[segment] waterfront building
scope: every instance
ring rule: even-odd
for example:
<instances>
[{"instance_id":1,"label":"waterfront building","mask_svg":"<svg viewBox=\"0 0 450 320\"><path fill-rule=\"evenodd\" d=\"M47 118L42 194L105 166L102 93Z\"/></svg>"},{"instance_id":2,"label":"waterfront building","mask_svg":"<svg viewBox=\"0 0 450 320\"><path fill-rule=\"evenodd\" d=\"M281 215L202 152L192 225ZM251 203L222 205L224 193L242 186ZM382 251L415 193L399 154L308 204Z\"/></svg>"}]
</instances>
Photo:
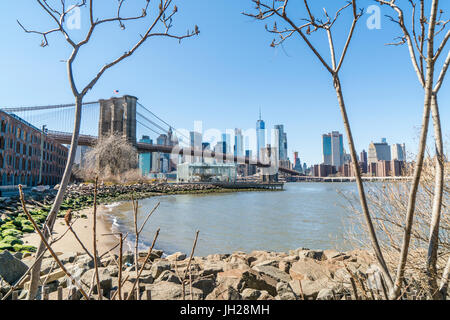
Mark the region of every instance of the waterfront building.
<instances>
[{"instance_id":1,"label":"waterfront building","mask_svg":"<svg viewBox=\"0 0 450 320\"><path fill-rule=\"evenodd\" d=\"M339 172L341 176L345 177L349 177L351 173L351 169L349 163L345 163L339 168Z\"/></svg>"},{"instance_id":2,"label":"waterfront building","mask_svg":"<svg viewBox=\"0 0 450 320\"><path fill-rule=\"evenodd\" d=\"M257 148L257 158L260 159L261 154L261 150L266 147L265 136L266 138L266 132L265 123L261 118L261 112L260 110L259 119L256 124L256 128Z\"/></svg>"},{"instance_id":3,"label":"waterfront building","mask_svg":"<svg viewBox=\"0 0 450 320\"><path fill-rule=\"evenodd\" d=\"M264 163L270 164L270 167L262 167L261 172L262 182L277 182L278 180L279 163L278 154L279 154L277 149L268 144L266 147L261 149L261 157L260 161Z\"/></svg>"},{"instance_id":4,"label":"waterfront building","mask_svg":"<svg viewBox=\"0 0 450 320\"><path fill-rule=\"evenodd\" d=\"M379 160L376 165L376 176L381 177L386 177L390 176L391 168L391 161L385 160Z\"/></svg>"},{"instance_id":5,"label":"waterfront building","mask_svg":"<svg viewBox=\"0 0 450 320\"><path fill-rule=\"evenodd\" d=\"M331 175L333 175L337 173L336 167L332 165L322 164L318 164L320 165L314 165L312 175L316 177L327 177Z\"/></svg>"},{"instance_id":6,"label":"waterfront building","mask_svg":"<svg viewBox=\"0 0 450 320\"><path fill-rule=\"evenodd\" d=\"M152 153L148 152L144 152L146 153L140 153L139 156L139 168L141 172L142 176L147 176L151 173L152 167L151 168L152 162ZM149 138L151 137L143 135L139 142L142 143L146 143L151 144L154 142Z\"/></svg>"},{"instance_id":7,"label":"waterfront building","mask_svg":"<svg viewBox=\"0 0 450 320\"><path fill-rule=\"evenodd\" d=\"M0 176L1 186L14 185L20 184L30 186L34 186L40 183L47 185L54 185L59 183L62 177L65 167L68 155L68 148L60 144L48 137L44 131L37 128L14 114L7 113L0 110Z\"/></svg>"},{"instance_id":8,"label":"waterfront building","mask_svg":"<svg viewBox=\"0 0 450 320\"><path fill-rule=\"evenodd\" d=\"M326 165L333 165L337 171L344 162L343 136L337 131L333 131L327 134L323 134L322 138L323 150L323 163Z\"/></svg>"},{"instance_id":9,"label":"waterfront building","mask_svg":"<svg viewBox=\"0 0 450 320\"><path fill-rule=\"evenodd\" d=\"M392 160L391 163L391 175L394 176L403 176L404 172L406 168L406 161Z\"/></svg>"},{"instance_id":10,"label":"waterfront building","mask_svg":"<svg viewBox=\"0 0 450 320\"><path fill-rule=\"evenodd\" d=\"M308 170L307 164L305 162L303 165L303 173L305 173L306 174Z\"/></svg>"},{"instance_id":11,"label":"waterfront building","mask_svg":"<svg viewBox=\"0 0 450 320\"><path fill-rule=\"evenodd\" d=\"M392 160L405 161L406 161L406 154L405 145L404 143L402 144L394 144L391 146L391 150Z\"/></svg>"},{"instance_id":12,"label":"waterfront building","mask_svg":"<svg viewBox=\"0 0 450 320\"><path fill-rule=\"evenodd\" d=\"M372 142L369 146L368 153L368 163L375 163L379 161L379 160L390 161L391 159L391 149L387 143L386 138L383 138L381 142L380 143L376 143Z\"/></svg>"},{"instance_id":13,"label":"waterfront building","mask_svg":"<svg viewBox=\"0 0 450 320\"><path fill-rule=\"evenodd\" d=\"M188 162L178 165L177 174L177 182L209 182L213 181L230 182L235 182L237 177L237 165L233 163L219 163L213 164L201 162L199 163L186 163Z\"/></svg>"}]
</instances>

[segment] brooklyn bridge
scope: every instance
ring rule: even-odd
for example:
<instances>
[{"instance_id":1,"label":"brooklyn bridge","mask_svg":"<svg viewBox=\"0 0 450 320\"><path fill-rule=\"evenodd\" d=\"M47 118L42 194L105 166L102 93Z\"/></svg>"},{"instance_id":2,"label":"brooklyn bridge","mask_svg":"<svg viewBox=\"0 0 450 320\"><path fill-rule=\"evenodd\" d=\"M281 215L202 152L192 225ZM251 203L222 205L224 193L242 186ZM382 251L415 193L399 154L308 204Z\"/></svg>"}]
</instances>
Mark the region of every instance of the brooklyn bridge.
<instances>
[{"instance_id":1,"label":"brooklyn bridge","mask_svg":"<svg viewBox=\"0 0 450 320\"><path fill-rule=\"evenodd\" d=\"M126 95L122 97L114 97L110 99L84 103L82 109L82 118L78 146L94 146L98 140L113 134L118 134L124 137L141 153L147 153L156 152L176 155L193 156L197 158L213 158L218 160L243 164L253 164L264 169L268 167L274 168L279 172L289 175L300 175L297 171L279 165L270 157L263 160L249 157L239 156L229 153L221 153L202 148L200 141L200 146L193 145L190 137L167 122L139 102L136 97ZM74 126L75 104L4 108L0 110L24 119L29 125L44 131L48 137L61 144L71 145L73 126ZM165 145L139 142L137 137L152 134L160 135L172 130L187 147L182 147L181 144Z\"/></svg>"}]
</instances>

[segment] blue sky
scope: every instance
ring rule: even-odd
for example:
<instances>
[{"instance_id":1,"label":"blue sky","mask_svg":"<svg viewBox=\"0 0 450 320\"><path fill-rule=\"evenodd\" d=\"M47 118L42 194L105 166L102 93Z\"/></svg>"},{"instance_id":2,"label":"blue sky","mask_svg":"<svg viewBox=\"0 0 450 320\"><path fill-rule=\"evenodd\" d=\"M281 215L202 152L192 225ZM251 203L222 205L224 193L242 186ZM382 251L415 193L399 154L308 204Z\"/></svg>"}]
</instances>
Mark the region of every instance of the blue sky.
<instances>
[{"instance_id":1,"label":"blue sky","mask_svg":"<svg viewBox=\"0 0 450 320\"><path fill-rule=\"evenodd\" d=\"M151 39L133 56L107 72L85 99L90 101L113 96L113 91L137 96L140 102L178 128L192 129L196 120L203 120L203 128L231 129L235 127L245 129L254 128L260 106L267 127L272 128L276 124L284 124L288 137L289 154L299 150L301 159L309 164L321 162L321 134L335 130L344 131L335 93L329 75L298 37L288 40L283 47L273 49L269 46L273 37L264 30L264 23L242 15L241 11L251 11L251 0L175 0L180 12L175 18L173 32L184 33L196 24L200 27L201 34L180 44L175 40L163 38ZM391 143L406 143L407 151L414 152L423 109L423 93L411 65L406 47L384 46L400 33L397 27L383 16L380 30L371 30L366 27L367 16L360 20L341 75L345 98L358 152L384 137ZM59 61L69 58L70 49L59 35L49 36L50 47L40 48L40 36L24 33L17 24L16 18L28 27L43 30L53 26L34 0L17 0L0 2L0 13L3 47L0 51L0 106L20 106L68 103L74 101L67 80L65 64ZM124 32L116 25L99 28L92 41L80 54L75 70L80 87L93 77L102 65L127 50L145 30L149 20L128 24ZM447 79L439 95L444 135L450 139L447 123L450 118L450 80ZM345 13L334 34L335 40L342 49L350 16ZM98 1L97 13L113 14L117 0ZM320 0L314 2L314 9L319 14L325 5L332 13L340 1ZM311 37L321 52L328 58L328 52L325 33ZM82 29L73 31L74 37L80 40L87 30L87 12L83 12ZM295 18L303 15L304 11L299 2L290 1ZM142 1L131 1L127 10L138 12ZM358 5L365 8L375 1L361 0ZM391 13L387 7L382 7L382 15ZM449 9L450 4L446 3L443 9Z\"/></svg>"}]
</instances>

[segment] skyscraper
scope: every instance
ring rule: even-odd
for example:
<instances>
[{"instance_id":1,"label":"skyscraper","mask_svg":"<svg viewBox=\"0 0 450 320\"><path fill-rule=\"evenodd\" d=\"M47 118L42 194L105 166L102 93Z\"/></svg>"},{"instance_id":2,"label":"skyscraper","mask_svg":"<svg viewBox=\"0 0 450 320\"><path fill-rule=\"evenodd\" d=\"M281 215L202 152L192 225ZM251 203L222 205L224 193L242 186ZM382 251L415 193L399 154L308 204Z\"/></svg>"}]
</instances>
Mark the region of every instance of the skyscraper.
<instances>
[{"instance_id":1,"label":"skyscraper","mask_svg":"<svg viewBox=\"0 0 450 320\"><path fill-rule=\"evenodd\" d=\"M299 172L302 172L303 170L300 158L299 159L299 154L298 152L294 152L294 167L293 169Z\"/></svg>"},{"instance_id":2,"label":"skyscraper","mask_svg":"<svg viewBox=\"0 0 450 320\"><path fill-rule=\"evenodd\" d=\"M244 151L243 138L242 130L236 128L235 131L235 135L234 154L236 156L241 157L244 155Z\"/></svg>"},{"instance_id":3,"label":"skyscraper","mask_svg":"<svg viewBox=\"0 0 450 320\"><path fill-rule=\"evenodd\" d=\"M224 153L228 153L227 154L231 153L231 138L230 134L224 133L222 135L222 140L225 144L225 149Z\"/></svg>"},{"instance_id":4,"label":"skyscraper","mask_svg":"<svg viewBox=\"0 0 450 320\"><path fill-rule=\"evenodd\" d=\"M202 147L202 134L199 132L191 131L190 134L190 147L196 151L197 153L201 153ZM196 162L200 162L200 158L202 157L196 156L187 156L188 162L194 163Z\"/></svg>"},{"instance_id":5,"label":"skyscraper","mask_svg":"<svg viewBox=\"0 0 450 320\"><path fill-rule=\"evenodd\" d=\"M343 136L337 131L333 131L327 134L323 134L322 138L323 146L323 163L326 165L332 165L336 167L337 171L344 162Z\"/></svg>"},{"instance_id":6,"label":"skyscraper","mask_svg":"<svg viewBox=\"0 0 450 320\"><path fill-rule=\"evenodd\" d=\"M275 146L278 150L279 156L279 160L281 161L285 161L288 159L287 148L287 135L284 131L284 125L276 125L274 126L275 132Z\"/></svg>"},{"instance_id":7,"label":"skyscraper","mask_svg":"<svg viewBox=\"0 0 450 320\"><path fill-rule=\"evenodd\" d=\"M151 172L152 166L152 153L148 152L149 153L140 153L139 156L139 167L141 171L142 176L146 176ZM142 136L142 139L139 140L140 143L146 143L151 144L153 143L149 136Z\"/></svg>"},{"instance_id":8,"label":"skyscraper","mask_svg":"<svg viewBox=\"0 0 450 320\"><path fill-rule=\"evenodd\" d=\"M404 143L402 144L394 144L391 146L391 150L392 160L405 161L406 161L406 154L405 145Z\"/></svg>"},{"instance_id":9,"label":"skyscraper","mask_svg":"<svg viewBox=\"0 0 450 320\"><path fill-rule=\"evenodd\" d=\"M363 148L363 150L360 154L360 162L367 164L368 159L367 154L367 153Z\"/></svg>"},{"instance_id":10,"label":"skyscraper","mask_svg":"<svg viewBox=\"0 0 450 320\"><path fill-rule=\"evenodd\" d=\"M256 128L257 148L257 158L260 159L261 153L261 149L265 147L266 142L265 141L265 134L266 136L265 127L265 122L262 120L261 115L261 111L260 109L259 118L259 119L256 124Z\"/></svg>"},{"instance_id":11,"label":"skyscraper","mask_svg":"<svg viewBox=\"0 0 450 320\"><path fill-rule=\"evenodd\" d=\"M389 146L386 141L386 138L382 138L382 142L378 143L373 143L372 141L370 145L369 144L368 155L368 163L375 163L379 161L380 160L390 161L391 159L391 150Z\"/></svg>"},{"instance_id":12,"label":"skyscraper","mask_svg":"<svg viewBox=\"0 0 450 320\"><path fill-rule=\"evenodd\" d=\"M159 163L158 168L158 172L166 173L169 172L170 156L170 154L166 154L158 153L158 157ZM160 145L169 145L169 140L168 135L164 134L161 134L157 139L157 144Z\"/></svg>"}]
</instances>

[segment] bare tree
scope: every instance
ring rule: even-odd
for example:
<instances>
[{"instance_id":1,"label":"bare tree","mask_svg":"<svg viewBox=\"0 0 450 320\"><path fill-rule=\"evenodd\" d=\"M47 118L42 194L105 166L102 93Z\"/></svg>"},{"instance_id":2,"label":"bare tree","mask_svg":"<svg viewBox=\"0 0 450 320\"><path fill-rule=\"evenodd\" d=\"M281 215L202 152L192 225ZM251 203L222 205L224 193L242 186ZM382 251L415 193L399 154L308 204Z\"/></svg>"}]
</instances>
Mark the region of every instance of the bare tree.
<instances>
[{"instance_id":1,"label":"bare tree","mask_svg":"<svg viewBox=\"0 0 450 320\"><path fill-rule=\"evenodd\" d=\"M425 0L419 0L419 16L416 17L417 1L409 0L412 12L411 27L406 26L404 9L394 1L374 0L382 5L388 5L397 14L397 18L389 17L391 21L397 24L402 32L398 42L391 45L407 45L412 64L417 75L419 81L425 92L424 108L422 126L418 152L416 160L413 178L409 194L404 235L400 259L398 266L395 287L395 296L399 295L403 279L410 240L417 195L424 158L430 113L431 109L434 130L435 148L435 187L430 227L430 233L426 263L429 284L434 298L438 298L439 296L436 263L437 265L439 227L441 218L442 200L444 184L444 165L445 161L441 123L437 96L441 87L450 63L450 50L448 53L436 82L435 83L436 63L443 51L450 37L450 30L444 35L440 44L436 44L438 35L442 34L450 20L441 20L443 10L439 8L439 0L432 0L429 18L425 14Z\"/></svg>"},{"instance_id":2,"label":"bare tree","mask_svg":"<svg viewBox=\"0 0 450 320\"><path fill-rule=\"evenodd\" d=\"M19 23L25 32L41 35L42 39L42 47L48 46L48 36L59 33L63 36L72 51L66 64L70 87L75 100L75 119L69 155L59 190L44 227L44 238L48 239L54 224L57 213L63 201L64 196L71 174L78 143L81 120L83 99L86 95L96 84L106 71L134 54L148 39L156 37L165 37L180 40L200 34L197 26L183 35L177 35L170 32L173 25L173 18L178 10L177 6L172 4L173 0L156 0L153 16L149 17L150 21L146 31L142 34L133 47L114 60L106 63L90 81L80 90L75 78L74 64L81 49L91 42L93 34L99 26L117 22L121 29L125 29L125 22L137 21L146 19L151 8L151 0L145 0L142 10L136 16L122 16L122 10L127 1L123 0L118 1L117 15L107 18L96 18L94 5L99 3L93 0L80 0L76 5L68 6L65 0L57 1L53 4L46 0L35 0L55 25L53 29L42 31L29 30ZM86 8L89 15L89 29L84 39L78 42L73 38L65 24L67 17L75 10L79 10ZM35 264L32 273L30 290L27 299L32 299L36 296L41 265L41 260ZM45 248L45 242L41 241L36 258Z\"/></svg>"},{"instance_id":3,"label":"bare tree","mask_svg":"<svg viewBox=\"0 0 450 320\"><path fill-rule=\"evenodd\" d=\"M83 169L84 178L89 180L98 175L101 180L124 182L126 175L130 172L134 172L138 166L138 153L135 147L124 137L120 135L110 135L110 136L97 141L96 145L86 153L85 160L85 165Z\"/></svg>"},{"instance_id":4,"label":"bare tree","mask_svg":"<svg viewBox=\"0 0 450 320\"><path fill-rule=\"evenodd\" d=\"M369 210L362 180L352 133L347 114L339 73L342 67L358 21L362 14L357 8L356 0L348 1L346 5L341 8L335 13L334 17L330 16L324 8L324 19L319 19L314 16L311 10L307 0L304 0L304 5L307 13L307 17L296 22L288 16L288 8L290 3L288 0L276 1L269 1L251 0L256 6L256 14L243 13L258 20L266 20L273 17L276 21L271 29L266 26L266 30L278 36L274 39L270 46L275 47L281 45L288 39L295 35L299 35L329 73L330 73L336 93L347 137L354 171L359 194L360 203L362 208L372 244L377 260L380 266L389 288L393 288L393 282L381 250L372 221ZM346 42L339 58L335 51L335 44L332 34L332 29L341 13L347 8L351 8L353 15L353 20L349 30ZM330 51L330 55L331 65L318 50L310 40L309 35L319 31L324 31L327 37ZM283 29L277 25L277 20L282 22L286 25Z\"/></svg>"}]
</instances>

